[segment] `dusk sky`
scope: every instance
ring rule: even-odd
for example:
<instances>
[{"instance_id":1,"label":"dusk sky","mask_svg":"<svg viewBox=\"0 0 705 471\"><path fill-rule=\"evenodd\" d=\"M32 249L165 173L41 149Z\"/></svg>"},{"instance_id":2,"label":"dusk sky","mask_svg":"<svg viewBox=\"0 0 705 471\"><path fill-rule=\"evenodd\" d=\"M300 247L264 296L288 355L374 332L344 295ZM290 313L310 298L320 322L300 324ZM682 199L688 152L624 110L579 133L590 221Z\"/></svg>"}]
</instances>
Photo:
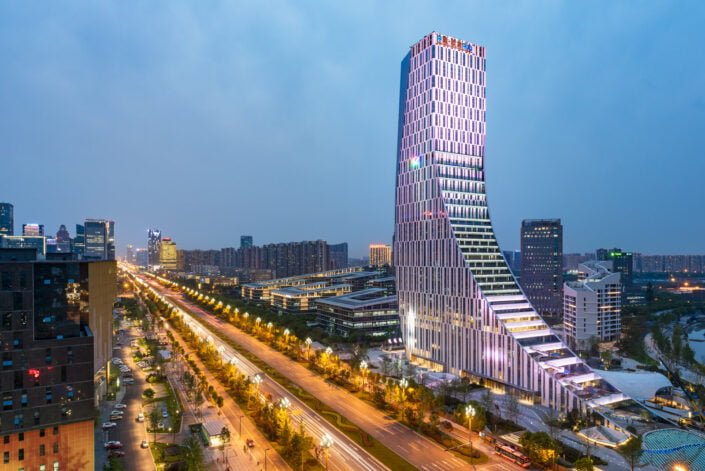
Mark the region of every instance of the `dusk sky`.
<instances>
[{"instance_id":1,"label":"dusk sky","mask_svg":"<svg viewBox=\"0 0 705 471\"><path fill-rule=\"evenodd\" d=\"M600 246L614 246L645 253L705 253L705 184L705 2L472 2L133 2L3 2L0 6L0 200L14 203L16 232L23 222L41 222L54 234L62 222L74 233L73 225L87 217L114 218L120 254L126 244L146 245L146 228L158 227L182 248L218 248L239 245L239 234L252 234L256 244L315 239L350 243L350 256L364 255L369 242L392 242L400 62L411 44L433 30L487 46L487 180L491 212L502 249L518 249L520 222L526 218L562 218L566 252L591 251Z\"/></svg>"}]
</instances>

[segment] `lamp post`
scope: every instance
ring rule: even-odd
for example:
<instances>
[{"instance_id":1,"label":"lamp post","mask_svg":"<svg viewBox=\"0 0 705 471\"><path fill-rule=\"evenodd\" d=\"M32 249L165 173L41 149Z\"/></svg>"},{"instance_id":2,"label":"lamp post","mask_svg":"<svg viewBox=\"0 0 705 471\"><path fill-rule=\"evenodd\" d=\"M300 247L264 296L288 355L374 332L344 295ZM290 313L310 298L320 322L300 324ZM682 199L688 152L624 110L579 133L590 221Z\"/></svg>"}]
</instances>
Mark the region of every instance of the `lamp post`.
<instances>
[{"instance_id":1,"label":"lamp post","mask_svg":"<svg viewBox=\"0 0 705 471\"><path fill-rule=\"evenodd\" d=\"M264 451L264 470L266 471L267 469L267 453L270 449L271 448L266 448Z\"/></svg>"},{"instance_id":2,"label":"lamp post","mask_svg":"<svg viewBox=\"0 0 705 471\"><path fill-rule=\"evenodd\" d=\"M323 435L320 442L320 446L325 450L325 468L327 471L328 467L329 449L331 448L334 442L332 436L326 432Z\"/></svg>"},{"instance_id":3,"label":"lamp post","mask_svg":"<svg viewBox=\"0 0 705 471\"><path fill-rule=\"evenodd\" d=\"M363 391L366 390L366 379L368 371L368 365L367 361L363 360L362 360L360 364L360 369L362 374L363 380Z\"/></svg>"},{"instance_id":4,"label":"lamp post","mask_svg":"<svg viewBox=\"0 0 705 471\"><path fill-rule=\"evenodd\" d=\"M465 409L465 413L468 419L468 432L469 436L470 454L472 460L473 455L472 432L472 420L476 413L476 409L472 405L468 404Z\"/></svg>"},{"instance_id":5,"label":"lamp post","mask_svg":"<svg viewBox=\"0 0 705 471\"><path fill-rule=\"evenodd\" d=\"M306 350L306 354L307 360L309 359L310 355L310 350L312 343L312 339L309 337L308 336L305 340Z\"/></svg>"},{"instance_id":6,"label":"lamp post","mask_svg":"<svg viewBox=\"0 0 705 471\"><path fill-rule=\"evenodd\" d=\"M242 420L244 417L244 415L240 415L239 418L239 436L242 437Z\"/></svg>"}]
</instances>

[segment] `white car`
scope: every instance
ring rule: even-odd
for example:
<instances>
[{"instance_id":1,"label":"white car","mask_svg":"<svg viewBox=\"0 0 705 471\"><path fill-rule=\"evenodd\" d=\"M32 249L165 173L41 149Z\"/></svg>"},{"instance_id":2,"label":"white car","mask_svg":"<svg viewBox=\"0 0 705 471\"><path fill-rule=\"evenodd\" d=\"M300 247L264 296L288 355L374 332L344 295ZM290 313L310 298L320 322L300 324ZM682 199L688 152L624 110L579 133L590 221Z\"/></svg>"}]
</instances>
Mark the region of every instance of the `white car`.
<instances>
[{"instance_id":1,"label":"white car","mask_svg":"<svg viewBox=\"0 0 705 471\"><path fill-rule=\"evenodd\" d=\"M149 447L148 441L146 440L144 440L142 441L140 446L144 449Z\"/></svg>"},{"instance_id":2,"label":"white car","mask_svg":"<svg viewBox=\"0 0 705 471\"><path fill-rule=\"evenodd\" d=\"M125 384L134 384L134 379L132 378L124 378L124 380L123 380Z\"/></svg>"},{"instance_id":3,"label":"white car","mask_svg":"<svg viewBox=\"0 0 705 471\"><path fill-rule=\"evenodd\" d=\"M105 430L107 430L115 427L118 425L114 422L106 422L102 424L102 429Z\"/></svg>"},{"instance_id":4,"label":"white car","mask_svg":"<svg viewBox=\"0 0 705 471\"><path fill-rule=\"evenodd\" d=\"M123 415L125 411L116 409L110 412L110 415Z\"/></svg>"},{"instance_id":5,"label":"white car","mask_svg":"<svg viewBox=\"0 0 705 471\"><path fill-rule=\"evenodd\" d=\"M116 403L114 406L115 409L126 409L127 407L127 405L123 403Z\"/></svg>"},{"instance_id":6,"label":"white car","mask_svg":"<svg viewBox=\"0 0 705 471\"><path fill-rule=\"evenodd\" d=\"M139 422L144 422L145 418L143 413L139 413L136 420Z\"/></svg>"},{"instance_id":7,"label":"white car","mask_svg":"<svg viewBox=\"0 0 705 471\"><path fill-rule=\"evenodd\" d=\"M121 359L116 357L112 359L112 363L116 365L121 364L123 364L123 361Z\"/></svg>"}]
</instances>

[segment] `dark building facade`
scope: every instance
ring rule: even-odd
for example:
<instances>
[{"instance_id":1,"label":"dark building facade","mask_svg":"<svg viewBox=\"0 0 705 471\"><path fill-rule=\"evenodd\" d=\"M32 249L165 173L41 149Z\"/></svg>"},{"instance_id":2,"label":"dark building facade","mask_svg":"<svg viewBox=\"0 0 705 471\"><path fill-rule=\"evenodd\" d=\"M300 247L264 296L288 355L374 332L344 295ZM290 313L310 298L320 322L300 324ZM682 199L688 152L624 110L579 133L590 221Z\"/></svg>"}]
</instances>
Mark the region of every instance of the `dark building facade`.
<instances>
[{"instance_id":1,"label":"dark building facade","mask_svg":"<svg viewBox=\"0 0 705 471\"><path fill-rule=\"evenodd\" d=\"M329 265L328 269L332 269L345 268L348 266L348 243L341 243L329 245Z\"/></svg>"},{"instance_id":2,"label":"dark building facade","mask_svg":"<svg viewBox=\"0 0 705 471\"><path fill-rule=\"evenodd\" d=\"M109 220L97 219L89 219L84 222L85 238L85 246L83 254L83 258L90 260L115 260L115 249L114 222Z\"/></svg>"},{"instance_id":3,"label":"dark building facade","mask_svg":"<svg viewBox=\"0 0 705 471\"><path fill-rule=\"evenodd\" d=\"M72 246L72 251L80 256L84 254L85 248L85 229L83 225L76 224L76 234Z\"/></svg>"},{"instance_id":4,"label":"dark building facade","mask_svg":"<svg viewBox=\"0 0 705 471\"><path fill-rule=\"evenodd\" d=\"M520 284L524 292L537 311L556 320L562 316L563 306L563 229L560 219L540 219L536 220L523 220L521 228L521 271Z\"/></svg>"},{"instance_id":5,"label":"dark building facade","mask_svg":"<svg viewBox=\"0 0 705 471\"><path fill-rule=\"evenodd\" d=\"M14 206L10 203L0 203L0 235L14 235Z\"/></svg>"},{"instance_id":6,"label":"dark building facade","mask_svg":"<svg viewBox=\"0 0 705 471\"><path fill-rule=\"evenodd\" d=\"M242 235L240 238L240 248L244 248L253 247L253 236L246 235Z\"/></svg>"},{"instance_id":7,"label":"dark building facade","mask_svg":"<svg viewBox=\"0 0 705 471\"><path fill-rule=\"evenodd\" d=\"M3 469L94 470L94 421L97 398L106 382L108 363L112 350L112 308L116 291L116 262L93 262L57 259L37 261L34 249L0 249L0 338L2 350L0 432L3 436L0 452L3 456Z\"/></svg>"},{"instance_id":8,"label":"dark building facade","mask_svg":"<svg viewBox=\"0 0 705 471\"><path fill-rule=\"evenodd\" d=\"M159 265L160 261L161 237L161 231L157 229L149 229L148 232L148 266L155 266Z\"/></svg>"},{"instance_id":9,"label":"dark building facade","mask_svg":"<svg viewBox=\"0 0 705 471\"><path fill-rule=\"evenodd\" d=\"M630 252L625 252L618 248L607 249L601 248L596 250L596 257L598 261L612 261L612 266L613 272L617 272L621 273L621 282L623 287L631 286L633 278L633 254Z\"/></svg>"}]
</instances>

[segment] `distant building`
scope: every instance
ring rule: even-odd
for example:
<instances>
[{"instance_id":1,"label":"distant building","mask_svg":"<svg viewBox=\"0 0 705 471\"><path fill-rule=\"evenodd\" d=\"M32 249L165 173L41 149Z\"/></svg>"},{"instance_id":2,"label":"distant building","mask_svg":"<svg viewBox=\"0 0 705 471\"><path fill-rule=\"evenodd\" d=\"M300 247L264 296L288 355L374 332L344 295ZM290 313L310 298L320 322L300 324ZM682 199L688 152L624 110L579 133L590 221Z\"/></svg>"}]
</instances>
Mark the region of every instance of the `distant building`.
<instances>
[{"instance_id":1,"label":"distant building","mask_svg":"<svg viewBox=\"0 0 705 471\"><path fill-rule=\"evenodd\" d=\"M0 235L14 235L14 206L10 203L6 203L0 202Z\"/></svg>"},{"instance_id":2,"label":"distant building","mask_svg":"<svg viewBox=\"0 0 705 471\"><path fill-rule=\"evenodd\" d=\"M112 309L116 294L116 262L102 261L38 260L34 252L20 249L0 249L0 315L3 330L2 373L2 395L3 407L0 431L4 438L0 445L0 452L3 456L3 469L52 470L91 470L95 468L94 448L95 411L106 392L112 351Z\"/></svg>"},{"instance_id":3,"label":"distant building","mask_svg":"<svg viewBox=\"0 0 705 471\"><path fill-rule=\"evenodd\" d=\"M148 243L147 247L148 253L148 266L150 267L159 265L160 260L161 232L159 229L148 229Z\"/></svg>"},{"instance_id":4,"label":"distant building","mask_svg":"<svg viewBox=\"0 0 705 471\"><path fill-rule=\"evenodd\" d=\"M285 287L271 291L271 306L281 313L298 314L310 312L315 310L315 302L323 298L342 295L351 292L351 286L347 284L331 284L323 281L297 286Z\"/></svg>"},{"instance_id":5,"label":"distant building","mask_svg":"<svg viewBox=\"0 0 705 471\"><path fill-rule=\"evenodd\" d=\"M114 222L110 220L100 219L87 219L84 224L85 234L85 248L83 254L83 258L87 260L115 260L115 249Z\"/></svg>"},{"instance_id":6,"label":"distant building","mask_svg":"<svg viewBox=\"0 0 705 471\"><path fill-rule=\"evenodd\" d=\"M569 282L564 285L564 327L567 343L572 347L579 350L588 350L592 342L614 341L618 339L621 329L621 293L620 272L611 272L612 266L610 261L595 261L583 263L579 266L580 280L575 282Z\"/></svg>"},{"instance_id":7,"label":"distant building","mask_svg":"<svg viewBox=\"0 0 705 471\"><path fill-rule=\"evenodd\" d=\"M563 310L563 229L560 219L538 219L536 220L523 220L521 228L521 271L520 284L529 301L540 314L547 315L556 319L560 318Z\"/></svg>"},{"instance_id":8,"label":"distant building","mask_svg":"<svg viewBox=\"0 0 705 471\"><path fill-rule=\"evenodd\" d=\"M37 254L38 258L43 259L47 252L47 238L43 236L2 236L0 239L0 248L9 249L17 249L28 248L35 249Z\"/></svg>"},{"instance_id":9,"label":"distant building","mask_svg":"<svg viewBox=\"0 0 705 471\"><path fill-rule=\"evenodd\" d=\"M137 248L135 251L135 265L142 267L147 267L149 263L148 249L144 248Z\"/></svg>"},{"instance_id":10,"label":"distant building","mask_svg":"<svg viewBox=\"0 0 705 471\"><path fill-rule=\"evenodd\" d=\"M28 223L22 225L22 235L25 236L37 237L41 236L45 236L44 229L44 225L35 223Z\"/></svg>"},{"instance_id":11,"label":"distant building","mask_svg":"<svg viewBox=\"0 0 705 471\"><path fill-rule=\"evenodd\" d=\"M70 234L65 225L62 224L56 234L56 239L55 237L56 245L56 252L66 253L71 252L72 238L71 240Z\"/></svg>"},{"instance_id":12,"label":"distant building","mask_svg":"<svg viewBox=\"0 0 705 471\"><path fill-rule=\"evenodd\" d=\"M135 250L133 245L129 244L126 247L126 261L131 264L136 265L136 255Z\"/></svg>"},{"instance_id":13,"label":"distant building","mask_svg":"<svg viewBox=\"0 0 705 471\"><path fill-rule=\"evenodd\" d=\"M177 270L177 247L175 243L172 239L168 237L164 237L161 241L160 250L160 261L159 265L161 269L168 270Z\"/></svg>"},{"instance_id":14,"label":"distant building","mask_svg":"<svg viewBox=\"0 0 705 471\"><path fill-rule=\"evenodd\" d=\"M220 268L221 250L200 250L186 250L180 251L183 262L183 268L185 271L197 274L220 274Z\"/></svg>"},{"instance_id":15,"label":"distant building","mask_svg":"<svg viewBox=\"0 0 705 471\"><path fill-rule=\"evenodd\" d=\"M519 277L521 273L520 274L521 266L521 251L503 251L503 254L512 273L515 277Z\"/></svg>"},{"instance_id":16,"label":"distant building","mask_svg":"<svg viewBox=\"0 0 705 471\"><path fill-rule=\"evenodd\" d=\"M328 269L346 268L348 265L348 243L341 243L339 244L334 244L328 245L329 249L329 264Z\"/></svg>"},{"instance_id":17,"label":"distant building","mask_svg":"<svg viewBox=\"0 0 705 471\"><path fill-rule=\"evenodd\" d=\"M595 255L589 254L573 253L563 254L563 271L570 271L577 270L579 265L582 263L593 259Z\"/></svg>"},{"instance_id":18,"label":"distant building","mask_svg":"<svg viewBox=\"0 0 705 471\"><path fill-rule=\"evenodd\" d=\"M76 227L76 235L73 241L72 247L72 251L81 257L84 253L85 249L85 226L77 224Z\"/></svg>"},{"instance_id":19,"label":"distant building","mask_svg":"<svg viewBox=\"0 0 705 471\"><path fill-rule=\"evenodd\" d=\"M398 337L400 333L398 308L396 295L387 295L384 289L372 288L339 296L316 300L317 323L331 334L345 337L379 339L390 337Z\"/></svg>"},{"instance_id":20,"label":"distant building","mask_svg":"<svg viewBox=\"0 0 705 471\"><path fill-rule=\"evenodd\" d=\"M705 255L646 255L637 253L633 253L633 268L634 272L643 273L705 273Z\"/></svg>"},{"instance_id":21,"label":"distant building","mask_svg":"<svg viewBox=\"0 0 705 471\"><path fill-rule=\"evenodd\" d=\"M253 247L253 236L247 235L241 235L240 240L240 248L246 248Z\"/></svg>"},{"instance_id":22,"label":"distant building","mask_svg":"<svg viewBox=\"0 0 705 471\"><path fill-rule=\"evenodd\" d=\"M380 244L370 244L369 248L370 252L369 263L372 266L383 266L392 264L392 247L388 245Z\"/></svg>"},{"instance_id":23,"label":"distant building","mask_svg":"<svg viewBox=\"0 0 705 471\"><path fill-rule=\"evenodd\" d=\"M221 270L223 270L236 267L237 254L238 250L232 247L231 247L221 249L220 262Z\"/></svg>"},{"instance_id":24,"label":"distant building","mask_svg":"<svg viewBox=\"0 0 705 471\"><path fill-rule=\"evenodd\" d=\"M631 252L625 252L618 248L608 249L601 248L596 250L597 260L600 261L612 261L613 271L621 273L621 281L623 286L631 286L633 279L633 256Z\"/></svg>"}]
</instances>

